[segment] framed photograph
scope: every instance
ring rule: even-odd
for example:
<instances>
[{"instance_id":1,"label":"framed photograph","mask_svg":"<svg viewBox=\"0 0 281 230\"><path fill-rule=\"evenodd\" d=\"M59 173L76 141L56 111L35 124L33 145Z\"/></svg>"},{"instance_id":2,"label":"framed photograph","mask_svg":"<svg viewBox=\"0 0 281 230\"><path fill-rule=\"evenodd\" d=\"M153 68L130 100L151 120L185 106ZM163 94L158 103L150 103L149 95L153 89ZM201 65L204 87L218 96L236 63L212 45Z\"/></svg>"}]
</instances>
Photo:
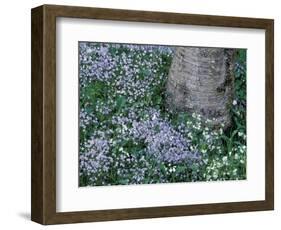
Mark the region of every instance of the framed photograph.
<instances>
[{"instance_id":1,"label":"framed photograph","mask_svg":"<svg viewBox=\"0 0 281 230\"><path fill-rule=\"evenodd\" d=\"M139 11L51 5L44 5L32 9L32 185L31 220L43 224L55 224L193 215L268 210L274 210L274 21L270 19L249 18Z\"/></svg>"}]
</instances>

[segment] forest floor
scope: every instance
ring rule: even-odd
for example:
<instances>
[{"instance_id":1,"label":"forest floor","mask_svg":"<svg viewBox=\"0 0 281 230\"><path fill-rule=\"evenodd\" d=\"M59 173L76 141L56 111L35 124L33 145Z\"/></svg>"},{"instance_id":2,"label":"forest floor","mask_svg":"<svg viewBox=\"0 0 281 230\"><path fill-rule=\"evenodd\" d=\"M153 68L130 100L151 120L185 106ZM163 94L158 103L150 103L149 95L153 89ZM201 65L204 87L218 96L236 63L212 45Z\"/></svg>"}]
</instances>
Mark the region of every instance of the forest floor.
<instances>
[{"instance_id":1,"label":"forest floor","mask_svg":"<svg viewBox=\"0 0 281 230\"><path fill-rule=\"evenodd\" d=\"M170 111L165 108L165 86L174 51L173 47L168 46L134 45L79 42L79 49L80 121L80 140L79 163L80 175L79 186L164 183L204 181L233 180L246 179L246 50L237 50L235 69L235 96L231 110L232 116L232 126L226 131L221 127L217 129L210 128L210 121L204 119L198 114L192 114Z\"/></svg>"}]
</instances>

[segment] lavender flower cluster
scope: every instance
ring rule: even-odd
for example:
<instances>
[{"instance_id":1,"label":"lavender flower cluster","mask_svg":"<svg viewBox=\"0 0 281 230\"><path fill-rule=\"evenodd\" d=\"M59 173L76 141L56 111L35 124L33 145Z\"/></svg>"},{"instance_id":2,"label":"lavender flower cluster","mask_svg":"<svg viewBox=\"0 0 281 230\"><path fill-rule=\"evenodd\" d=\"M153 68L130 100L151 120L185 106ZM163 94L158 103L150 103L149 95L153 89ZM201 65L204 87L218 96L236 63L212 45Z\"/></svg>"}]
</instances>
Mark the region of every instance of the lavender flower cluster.
<instances>
[{"instance_id":1,"label":"lavender flower cluster","mask_svg":"<svg viewBox=\"0 0 281 230\"><path fill-rule=\"evenodd\" d=\"M131 132L134 140L142 140L147 146L147 153L152 155L159 161L171 163L188 162L192 160L200 159L200 155L198 152L194 152L190 151L190 143L191 141L186 138L179 132L174 129L169 122L170 121L165 120L160 117L160 112L154 109L150 109L147 114L148 114L148 119L143 121L133 121Z\"/></svg>"}]
</instances>

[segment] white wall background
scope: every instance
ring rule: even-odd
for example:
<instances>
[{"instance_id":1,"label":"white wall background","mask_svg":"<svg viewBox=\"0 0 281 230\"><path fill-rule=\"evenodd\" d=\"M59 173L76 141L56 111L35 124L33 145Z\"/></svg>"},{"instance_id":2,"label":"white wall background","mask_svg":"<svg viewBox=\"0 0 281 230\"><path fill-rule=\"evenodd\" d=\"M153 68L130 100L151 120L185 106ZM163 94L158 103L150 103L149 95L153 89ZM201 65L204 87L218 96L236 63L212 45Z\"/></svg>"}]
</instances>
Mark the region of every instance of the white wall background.
<instances>
[{"instance_id":1,"label":"white wall background","mask_svg":"<svg viewBox=\"0 0 281 230\"><path fill-rule=\"evenodd\" d=\"M30 9L41 4L60 4L129 9L179 12L188 13L209 14L271 18L275 18L275 151L275 211L200 216L122 221L52 226L48 229L94 229L144 229L148 228L165 229L187 228L204 229L255 229L260 228L277 229L281 222L281 200L279 195L281 191L281 183L280 179L281 169L280 158L281 142L281 125L279 117L281 116L281 107L280 100L281 96L280 83L281 67L280 69L281 47L279 42L281 38L281 18L279 1L275 0L252 1L238 0L229 1L219 0L146 0L137 1L123 0L81 0L77 1L55 0L43 0L23 1L10 0L1 2L0 13L0 64L1 68L0 77L0 99L1 103L0 122L0 146L1 150L0 171L0 180L1 184L0 195L0 229L43 229L44 227L30 221L30 134Z\"/></svg>"}]
</instances>

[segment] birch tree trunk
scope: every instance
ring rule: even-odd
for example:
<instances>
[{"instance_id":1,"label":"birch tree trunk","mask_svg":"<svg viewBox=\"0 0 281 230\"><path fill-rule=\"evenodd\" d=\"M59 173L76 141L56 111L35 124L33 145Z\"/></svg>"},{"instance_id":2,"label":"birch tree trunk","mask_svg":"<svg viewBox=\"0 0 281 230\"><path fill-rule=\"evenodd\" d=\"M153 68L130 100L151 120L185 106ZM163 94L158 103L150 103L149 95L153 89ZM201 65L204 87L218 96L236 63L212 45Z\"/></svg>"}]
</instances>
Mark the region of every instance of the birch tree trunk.
<instances>
[{"instance_id":1,"label":"birch tree trunk","mask_svg":"<svg viewBox=\"0 0 281 230\"><path fill-rule=\"evenodd\" d=\"M166 87L166 104L169 109L179 111L185 111L191 113L201 114L204 119L209 119L215 127L220 124L224 124L225 129L231 125L230 107L231 107L233 99L234 81L234 75L233 71L234 65L234 49L212 48L203 48L177 47L170 70Z\"/></svg>"}]
</instances>

